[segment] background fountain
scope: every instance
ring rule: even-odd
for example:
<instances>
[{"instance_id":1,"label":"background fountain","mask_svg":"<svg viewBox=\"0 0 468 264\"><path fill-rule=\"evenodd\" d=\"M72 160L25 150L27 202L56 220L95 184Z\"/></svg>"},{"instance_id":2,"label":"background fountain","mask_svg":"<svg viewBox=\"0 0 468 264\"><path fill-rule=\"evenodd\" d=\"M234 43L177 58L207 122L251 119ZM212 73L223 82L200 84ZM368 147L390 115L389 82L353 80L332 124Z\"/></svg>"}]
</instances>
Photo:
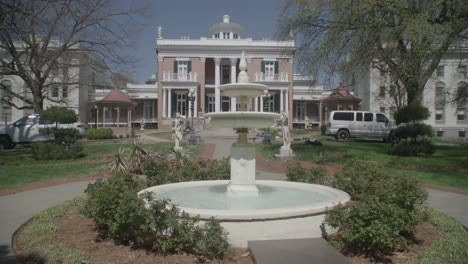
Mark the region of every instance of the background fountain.
<instances>
[{"instance_id":1,"label":"background fountain","mask_svg":"<svg viewBox=\"0 0 468 264\"><path fill-rule=\"evenodd\" d=\"M208 219L214 217L220 220L222 225L229 233L229 242L236 246L246 247L249 240L319 237L321 233L320 228L326 208L349 201L349 195L341 191L326 186L282 181L255 181L255 145L248 142L247 135L249 128L264 128L271 127L280 116L276 113L258 112L248 112L247 108L250 98L262 95L269 87L259 84L248 83L247 66L243 51L239 67L241 71L238 78L238 83L219 86L225 96L236 97L239 104L239 111L233 112L210 113L204 116L211 118L212 127L234 128L238 135L238 141L231 146L231 181L200 181L169 184L151 187L140 192L152 192L156 198L169 198L190 216L198 216L202 219Z\"/></svg>"}]
</instances>

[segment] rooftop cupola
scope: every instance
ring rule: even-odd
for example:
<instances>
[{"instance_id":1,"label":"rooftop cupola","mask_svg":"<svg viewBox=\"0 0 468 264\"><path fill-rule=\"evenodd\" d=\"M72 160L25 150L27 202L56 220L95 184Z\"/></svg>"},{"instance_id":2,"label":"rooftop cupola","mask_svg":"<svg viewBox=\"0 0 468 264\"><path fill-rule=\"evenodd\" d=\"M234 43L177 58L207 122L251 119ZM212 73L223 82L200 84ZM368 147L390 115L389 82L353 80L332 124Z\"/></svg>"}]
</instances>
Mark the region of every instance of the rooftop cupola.
<instances>
[{"instance_id":1,"label":"rooftop cupola","mask_svg":"<svg viewBox=\"0 0 468 264\"><path fill-rule=\"evenodd\" d=\"M240 32L242 29L240 25L235 23L231 23L230 20L230 16L228 15L224 15L223 17L223 21L220 23L215 24L211 26L210 31L212 34L212 38L219 39L240 39Z\"/></svg>"}]
</instances>

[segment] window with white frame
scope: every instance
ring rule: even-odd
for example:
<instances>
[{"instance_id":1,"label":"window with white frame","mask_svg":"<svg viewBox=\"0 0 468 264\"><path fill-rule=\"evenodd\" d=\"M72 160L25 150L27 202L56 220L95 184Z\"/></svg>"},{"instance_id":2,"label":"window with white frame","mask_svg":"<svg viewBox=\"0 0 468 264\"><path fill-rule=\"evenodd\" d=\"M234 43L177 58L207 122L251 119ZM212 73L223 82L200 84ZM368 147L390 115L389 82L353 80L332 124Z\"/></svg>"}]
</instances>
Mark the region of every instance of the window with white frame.
<instances>
[{"instance_id":1,"label":"window with white frame","mask_svg":"<svg viewBox=\"0 0 468 264\"><path fill-rule=\"evenodd\" d=\"M268 94L268 95L263 97L263 111L266 112L274 112L274 106L275 106L274 102L275 100L274 95Z\"/></svg>"},{"instance_id":2,"label":"window with white frame","mask_svg":"<svg viewBox=\"0 0 468 264\"><path fill-rule=\"evenodd\" d=\"M465 121L466 119L466 112L464 108L458 108L457 111L457 121Z\"/></svg>"},{"instance_id":3,"label":"window with white frame","mask_svg":"<svg viewBox=\"0 0 468 264\"><path fill-rule=\"evenodd\" d=\"M459 137L463 137L462 138L466 137L466 132L464 130L460 130L462 131L459 131L458 135L459 133Z\"/></svg>"},{"instance_id":4,"label":"window with white frame","mask_svg":"<svg viewBox=\"0 0 468 264\"><path fill-rule=\"evenodd\" d=\"M12 106L4 104L3 104L2 108L3 114L0 118L1 118L1 121L7 122L11 122L12 120ZM2 88L8 91L11 91L12 83L10 80L5 80L1 82ZM0 94L1 92L4 96L6 92L0 90Z\"/></svg>"},{"instance_id":5,"label":"window with white frame","mask_svg":"<svg viewBox=\"0 0 468 264\"><path fill-rule=\"evenodd\" d=\"M437 107L442 108L440 107L445 107L446 96L445 85L443 82L438 82L436 83L435 92L435 103Z\"/></svg>"},{"instance_id":6,"label":"window with white frame","mask_svg":"<svg viewBox=\"0 0 468 264\"><path fill-rule=\"evenodd\" d=\"M62 98L68 98L68 86L66 85L65 84L62 88Z\"/></svg>"},{"instance_id":7,"label":"window with white frame","mask_svg":"<svg viewBox=\"0 0 468 264\"><path fill-rule=\"evenodd\" d=\"M300 121L304 120L306 115L307 107L307 103L304 101L297 101L299 102L295 102L295 118L293 119Z\"/></svg>"},{"instance_id":8,"label":"window with white frame","mask_svg":"<svg viewBox=\"0 0 468 264\"><path fill-rule=\"evenodd\" d=\"M51 96L55 98L59 97L59 89L58 85L52 85L51 89L52 93L51 91Z\"/></svg>"},{"instance_id":9,"label":"window with white frame","mask_svg":"<svg viewBox=\"0 0 468 264\"><path fill-rule=\"evenodd\" d=\"M275 70L275 61L265 61L265 79L272 79L274 78Z\"/></svg>"},{"instance_id":10,"label":"window with white frame","mask_svg":"<svg viewBox=\"0 0 468 264\"><path fill-rule=\"evenodd\" d=\"M457 92L456 97L457 105L460 106L464 107L468 101L468 84L464 82L460 82L457 86Z\"/></svg>"},{"instance_id":11,"label":"window with white frame","mask_svg":"<svg viewBox=\"0 0 468 264\"><path fill-rule=\"evenodd\" d=\"M443 65L441 65L437 67L436 72L436 76L439 77L444 77L445 71L445 66Z\"/></svg>"},{"instance_id":12,"label":"window with white frame","mask_svg":"<svg viewBox=\"0 0 468 264\"><path fill-rule=\"evenodd\" d=\"M384 98L385 98L385 93L386 87L384 86L380 86L379 89L379 97Z\"/></svg>"},{"instance_id":13,"label":"window with white frame","mask_svg":"<svg viewBox=\"0 0 468 264\"><path fill-rule=\"evenodd\" d=\"M154 101L152 100L145 100L144 103L144 116L145 120L152 120L154 116Z\"/></svg>"},{"instance_id":14,"label":"window with white frame","mask_svg":"<svg viewBox=\"0 0 468 264\"><path fill-rule=\"evenodd\" d=\"M188 61L178 61L177 64L177 68L178 80L187 80L188 68Z\"/></svg>"},{"instance_id":15,"label":"window with white frame","mask_svg":"<svg viewBox=\"0 0 468 264\"><path fill-rule=\"evenodd\" d=\"M222 96L221 103L221 111L224 112L229 112L231 108L231 98L227 96Z\"/></svg>"},{"instance_id":16,"label":"window with white frame","mask_svg":"<svg viewBox=\"0 0 468 264\"><path fill-rule=\"evenodd\" d=\"M467 79L468 77L467 69L467 65L461 65L457 67L457 72L459 76L459 78Z\"/></svg>"},{"instance_id":17,"label":"window with white frame","mask_svg":"<svg viewBox=\"0 0 468 264\"><path fill-rule=\"evenodd\" d=\"M207 95L207 108L206 110L208 113L215 112L215 96L214 94L211 94Z\"/></svg>"},{"instance_id":18,"label":"window with white frame","mask_svg":"<svg viewBox=\"0 0 468 264\"><path fill-rule=\"evenodd\" d=\"M444 108L436 108L435 111L435 121L438 122L442 122L444 119Z\"/></svg>"},{"instance_id":19,"label":"window with white frame","mask_svg":"<svg viewBox=\"0 0 468 264\"><path fill-rule=\"evenodd\" d=\"M187 116L187 100L186 93L176 93L176 112L183 116Z\"/></svg>"},{"instance_id":20,"label":"window with white frame","mask_svg":"<svg viewBox=\"0 0 468 264\"><path fill-rule=\"evenodd\" d=\"M439 137L443 137L444 135L444 131L440 130L436 131L436 136Z\"/></svg>"}]
</instances>

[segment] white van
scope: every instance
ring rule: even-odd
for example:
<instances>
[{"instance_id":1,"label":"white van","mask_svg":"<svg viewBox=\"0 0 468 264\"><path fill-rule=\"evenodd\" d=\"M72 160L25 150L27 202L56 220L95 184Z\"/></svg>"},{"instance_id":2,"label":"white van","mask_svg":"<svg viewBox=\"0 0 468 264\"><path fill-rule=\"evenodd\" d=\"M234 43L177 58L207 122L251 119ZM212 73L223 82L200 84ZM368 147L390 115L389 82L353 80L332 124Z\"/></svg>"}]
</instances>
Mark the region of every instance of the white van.
<instances>
[{"instance_id":1,"label":"white van","mask_svg":"<svg viewBox=\"0 0 468 264\"><path fill-rule=\"evenodd\" d=\"M390 140L390 138L395 127L383 113L363 111L332 111L329 117L327 127L327 135L331 135L338 139L346 140L350 137L361 137L382 138L386 141Z\"/></svg>"}]
</instances>

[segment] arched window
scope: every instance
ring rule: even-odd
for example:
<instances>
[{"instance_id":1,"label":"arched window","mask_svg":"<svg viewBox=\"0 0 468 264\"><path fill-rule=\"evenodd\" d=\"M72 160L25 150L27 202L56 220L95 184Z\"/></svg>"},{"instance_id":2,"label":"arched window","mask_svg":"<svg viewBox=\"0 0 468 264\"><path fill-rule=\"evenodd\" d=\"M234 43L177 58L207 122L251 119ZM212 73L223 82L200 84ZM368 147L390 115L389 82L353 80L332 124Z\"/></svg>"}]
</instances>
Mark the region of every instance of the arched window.
<instances>
[{"instance_id":1,"label":"arched window","mask_svg":"<svg viewBox=\"0 0 468 264\"><path fill-rule=\"evenodd\" d=\"M435 102L437 107L444 107L445 103L446 92L445 88L445 84L442 82L438 82L436 83L435 92Z\"/></svg>"},{"instance_id":2,"label":"arched window","mask_svg":"<svg viewBox=\"0 0 468 264\"><path fill-rule=\"evenodd\" d=\"M465 82L459 82L457 86L457 90L456 99L458 106L465 106L468 101L468 84Z\"/></svg>"}]
</instances>

